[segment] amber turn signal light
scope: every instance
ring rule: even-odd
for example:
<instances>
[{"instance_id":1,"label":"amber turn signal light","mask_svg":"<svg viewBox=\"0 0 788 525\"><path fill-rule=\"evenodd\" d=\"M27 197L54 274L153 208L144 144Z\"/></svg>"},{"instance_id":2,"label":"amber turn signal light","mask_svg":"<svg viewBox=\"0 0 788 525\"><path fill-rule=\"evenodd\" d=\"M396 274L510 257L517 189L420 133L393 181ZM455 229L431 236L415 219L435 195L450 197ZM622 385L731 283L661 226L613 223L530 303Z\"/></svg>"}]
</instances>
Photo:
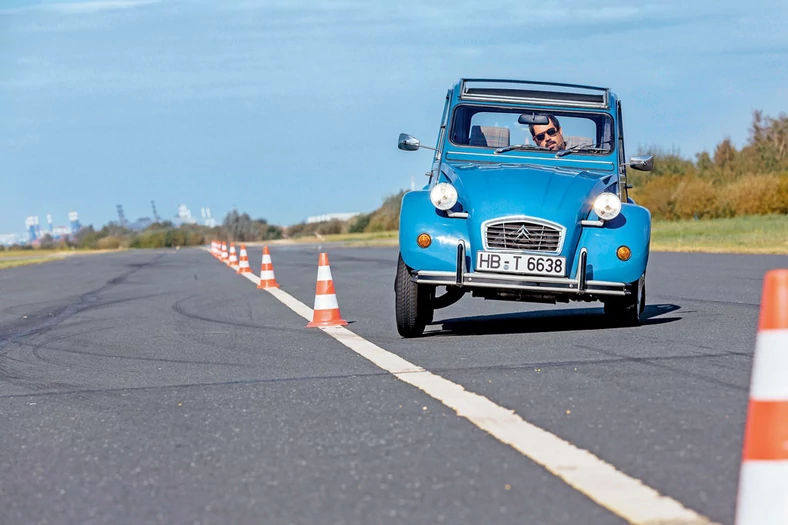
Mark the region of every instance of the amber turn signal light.
<instances>
[{"instance_id":1,"label":"amber turn signal light","mask_svg":"<svg viewBox=\"0 0 788 525\"><path fill-rule=\"evenodd\" d=\"M631 251L629 247L625 246L621 246L617 249L616 253L617 257L622 261L626 261L630 259L631 255Z\"/></svg>"},{"instance_id":2,"label":"amber turn signal light","mask_svg":"<svg viewBox=\"0 0 788 525\"><path fill-rule=\"evenodd\" d=\"M432 241L430 235L426 233L421 233L417 238L417 242L418 246L422 248L426 248L430 246Z\"/></svg>"}]
</instances>

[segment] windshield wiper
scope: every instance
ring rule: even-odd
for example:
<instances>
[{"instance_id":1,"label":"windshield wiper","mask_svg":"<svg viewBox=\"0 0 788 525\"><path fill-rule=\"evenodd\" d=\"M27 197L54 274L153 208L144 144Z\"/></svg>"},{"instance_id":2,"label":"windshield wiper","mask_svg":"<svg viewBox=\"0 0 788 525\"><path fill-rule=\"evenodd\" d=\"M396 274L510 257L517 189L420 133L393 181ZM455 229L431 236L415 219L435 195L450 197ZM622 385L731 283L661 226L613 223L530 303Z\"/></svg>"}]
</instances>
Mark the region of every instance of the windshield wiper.
<instances>
[{"instance_id":1,"label":"windshield wiper","mask_svg":"<svg viewBox=\"0 0 788 525\"><path fill-rule=\"evenodd\" d=\"M556 158L562 157L578 151L608 151L600 147L604 144L607 144L611 142L610 140L606 140L597 144L588 143L584 144L579 144L563 150L558 151L555 155Z\"/></svg>"},{"instance_id":2,"label":"windshield wiper","mask_svg":"<svg viewBox=\"0 0 788 525\"><path fill-rule=\"evenodd\" d=\"M505 152L511 151L517 149L528 149L543 150L547 150L548 148L527 144L521 144L517 145L511 145L506 147L494 149L494 154L499 154Z\"/></svg>"}]
</instances>

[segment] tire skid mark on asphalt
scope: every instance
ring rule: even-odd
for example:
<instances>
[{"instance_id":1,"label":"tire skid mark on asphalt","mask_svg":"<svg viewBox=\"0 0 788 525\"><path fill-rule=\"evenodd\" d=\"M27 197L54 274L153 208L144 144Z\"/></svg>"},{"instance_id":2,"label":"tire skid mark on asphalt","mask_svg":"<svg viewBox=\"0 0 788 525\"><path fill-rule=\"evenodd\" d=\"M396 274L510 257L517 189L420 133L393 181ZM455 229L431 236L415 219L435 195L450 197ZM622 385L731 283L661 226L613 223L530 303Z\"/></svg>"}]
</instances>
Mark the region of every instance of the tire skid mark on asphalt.
<instances>
[{"instance_id":1,"label":"tire skid mark on asphalt","mask_svg":"<svg viewBox=\"0 0 788 525\"><path fill-rule=\"evenodd\" d=\"M584 349L614 358L619 358L624 362L642 364L669 371L676 374L697 379L726 388L749 392L749 382L745 385L738 385L717 379L703 374L691 372L681 368L676 368L660 362L653 361L653 358L624 356L587 345L574 344L575 347ZM697 357L718 357L713 355L701 354Z\"/></svg>"},{"instance_id":2,"label":"tire skid mark on asphalt","mask_svg":"<svg viewBox=\"0 0 788 525\"><path fill-rule=\"evenodd\" d=\"M289 333L297 331L296 329L284 328L279 328L265 325L245 323L228 320L218 319L201 315L185 310L181 303L194 298L196 296L188 296L177 301L172 305L172 310L176 313L188 319L208 322L226 326L232 326L240 328L248 328L257 330L262 329L281 332L285 333Z\"/></svg>"},{"instance_id":3,"label":"tire skid mark on asphalt","mask_svg":"<svg viewBox=\"0 0 788 525\"><path fill-rule=\"evenodd\" d=\"M514 412L462 387L370 342L344 327L320 327L322 331L379 367L437 400L498 440L510 446L598 504L632 524L645 525L715 525L710 519L683 506L680 502L661 494L638 479L631 477L589 452L525 420ZM308 321L312 320L313 310L279 288L267 288L266 291ZM256 285L260 279L253 274L241 274Z\"/></svg>"},{"instance_id":4,"label":"tire skid mark on asphalt","mask_svg":"<svg viewBox=\"0 0 788 525\"><path fill-rule=\"evenodd\" d=\"M81 312L88 310L97 305L99 295L104 292L124 283L127 278L143 269L152 267L163 258L166 254L159 254L150 260L140 264L128 271L111 279L99 288L81 295L74 302L59 309L57 314L46 318L20 329L11 328L8 332L4 332L0 341L0 351L4 350L9 346L28 337L43 334Z\"/></svg>"},{"instance_id":5,"label":"tire skid mark on asphalt","mask_svg":"<svg viewBox=\"0 0 788 525\"><path fill-rule=\"evenodd\" d=\"M144 362L150 362L176 364L205 365L216 366L239 367L247 367L249 364L241 363L235 363L179 359L171 359L150 357L123 355L112 355L72 349L51 347L46 344L20 343L18 344L23 347L29 347L33 349L33 354L40 360L44 362L55 366L66 367L75 366L71 363L65 364L38 355L38 351L52 352L62 354L68 354L80 356L100 358L114 360L126 360Z\"/></svg>"},{"instance_id":6,"label":"tire skid mark on asphalt","mask_svg":"<svg viewBox=\"0 0 788 525\"><path fill-rule=\"evenodd\" d=\"M0 399L28 398L39 397L96 394L128 393L135 392L195 388L251 385L311 381L326 381L360 379L376 377L387 377L391 374L385 371L381 372L315 376L301 376L280 378L252 379L229 381L190 383L133 387L99 388L75 388L71 385L66 385L63 390L28 393L0 394Z\"/></svg>"}]
</instances>

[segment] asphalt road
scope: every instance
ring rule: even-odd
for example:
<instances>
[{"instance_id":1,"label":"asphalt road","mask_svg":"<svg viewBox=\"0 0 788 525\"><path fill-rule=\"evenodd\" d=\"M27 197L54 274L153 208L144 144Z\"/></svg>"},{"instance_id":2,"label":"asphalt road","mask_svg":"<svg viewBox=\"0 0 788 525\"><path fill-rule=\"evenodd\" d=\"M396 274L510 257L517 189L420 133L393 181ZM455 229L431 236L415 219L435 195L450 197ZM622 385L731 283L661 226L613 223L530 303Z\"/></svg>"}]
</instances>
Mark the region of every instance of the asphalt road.
<instances>
[{"instance_id":1,"label":"asphalt road","mask_svg":"<svg viewBox=\"0 0 788 525\"><path fill-rule=\"evenodd\" d=\"M306 329L304 319L199 249L98 254L0 271L0 524L46 523L246 523L297 524L446 523L616 524L624 521L430 397L381 370L317 329ZM732 523L761 283L765 270L785 265L785 257L655 253L648 266L647 323L639 328L601 328L601 305L576 303L568 306L518 304L467 298L437 314L424 339L400 340L394 325L393 289L396 249L329 246L272 246L276 277L284 290L312 307L319 249L328 251L341 311L351 330L374 343L495 402L595 455L684 505L722 524ZM259 247L249 253L254 272L261 268Z\"/></svg>"}]
</instances>

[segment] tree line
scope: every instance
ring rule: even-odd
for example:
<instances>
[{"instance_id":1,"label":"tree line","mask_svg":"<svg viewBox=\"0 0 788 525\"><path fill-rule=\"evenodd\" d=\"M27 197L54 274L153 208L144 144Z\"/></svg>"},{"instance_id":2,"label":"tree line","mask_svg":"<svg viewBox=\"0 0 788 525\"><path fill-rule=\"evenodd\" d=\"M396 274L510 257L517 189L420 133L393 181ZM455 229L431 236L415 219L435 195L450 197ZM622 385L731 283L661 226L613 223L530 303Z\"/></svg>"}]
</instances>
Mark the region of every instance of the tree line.
<instances>
[{"instance_id":1,"label":"tree line","mask_svg":"<svg viewBox=\"0 0 788 525\"><path fill-rule=\"evenodd\" d=\"M671 220L728 217L748 215L788 214L788 115L782 113L777 117L766 116L760 111L754 111L747 143L738 150L728 137L714 147L713 153L701 152L692 160L683 158L678 151L666 151L653 147L642 153L655 155L655 170L647 174L630 170L630 182L634 187L631 195L637 203L649 208L655 218Z\"/></svg>"},{"instance_id":2,"label":"tree line","mask_svg":"<svg viewBox=\"0 0 788 525\"><path fill-rule=\"evenodd\" d=\"M247 214L233 210L227 214L220 226L212 227L195 224L183 224L177 227L170 221L156 222L140 231L135 231L112 222L97 230L92 225L82 228L77 234L55 240L48 234L44 235L37 246L41 249L109 249L132 248L162 248L205 245L214 240L233 242L247 242L280 239L284 234L284 228L270 224L264 219L253 219ZM14 245L8 249L35 249L32 245Z\"/></svg>"}]
</instances>

